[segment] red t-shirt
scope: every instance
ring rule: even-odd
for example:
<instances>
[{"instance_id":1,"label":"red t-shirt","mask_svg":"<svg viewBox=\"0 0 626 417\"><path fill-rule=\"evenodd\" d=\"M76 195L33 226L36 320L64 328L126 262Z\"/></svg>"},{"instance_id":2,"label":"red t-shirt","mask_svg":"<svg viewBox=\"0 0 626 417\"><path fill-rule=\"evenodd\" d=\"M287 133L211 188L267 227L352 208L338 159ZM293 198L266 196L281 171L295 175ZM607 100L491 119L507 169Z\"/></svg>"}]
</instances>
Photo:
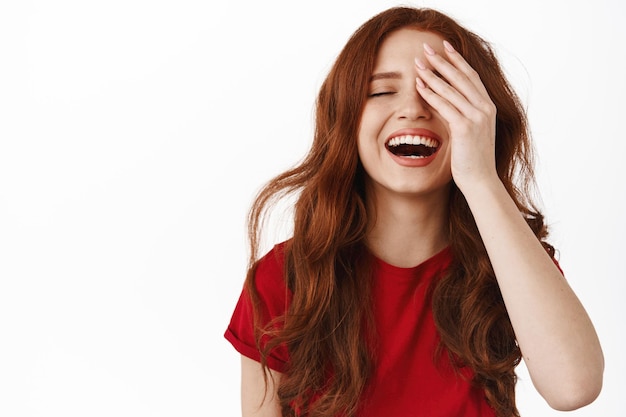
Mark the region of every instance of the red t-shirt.
<instances>
[{"instance_id":1,"label":"red t-shirt","mask_svg":"<svg viewBox=\"0 0 626 417\"><path fill-rule=\"evenodd\" d=\"M471 384L472 370L465 368L461 370L462 377L453 370L447 355L439 355L435 361L435 353L439 340L426 294L430 282L438 277L451 263L451 254L449 249L445 249L414 268L398 268L375 258L373 275L374 281L374 312L379 339L375 368L367 389L361 400L359 417L401 416L454 417L495 417L495 412L486 402L483 390ZM283 244L277 246L260 261L257 271L256 284L264 310L264 320L284 314L291 299L283 278ZM255 360L260 361L260 355L256 347L252 322L252 309L247 293L243 291L225 335L240 354ZM267 360L269 368L283 373L290 356L284 347L275 350Z\"/></svg>"}]
</instances>

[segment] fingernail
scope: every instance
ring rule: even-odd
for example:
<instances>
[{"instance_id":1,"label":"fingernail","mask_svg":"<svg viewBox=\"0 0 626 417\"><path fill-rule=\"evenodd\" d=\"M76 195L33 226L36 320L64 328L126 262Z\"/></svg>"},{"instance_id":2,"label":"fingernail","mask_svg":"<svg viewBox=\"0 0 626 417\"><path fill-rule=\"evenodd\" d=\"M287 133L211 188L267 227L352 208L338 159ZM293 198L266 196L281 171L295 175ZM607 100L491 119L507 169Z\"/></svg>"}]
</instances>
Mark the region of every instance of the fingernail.
<instances>
[{"instance_id":1,"label":"fingernail","mask_svg":"<svg viewBox=\"0 0 626 417\"><path fill-rule=\"evenodd\" d=\"M416 77L416 84L418 87L423 89L427 87L426 86L422 79L418 77Z\"/></svg>"},{"instance_id":2,"label":"fingernail","mask_svg":"<svg viewBox=\"0 0 626 417\"><path fill-rule=\"evenodd\" d=\"M429 55L435 55L435 52L433 48L429 45L426 43L424 43L424 48L425 52Z\"/></svg>"},{"instance_id":3,"label":"fingernail","mask_svg":"<svg viewBox=\"0 0 626 417\"><path fill-rule=\"evenodd\" d=\"M422 70L426 69L426 67L424 63L418 58L416 57L414 60L417 67Z\"/></svg>"},{"instance_id":4,"label":"fingernail","mask_svg":"<svg viewBox=\"0 0 626 417\"><path fill-rule=\"evenodd\" d=\"M445 49L449 52L455 52L455 50L451 44L448 41L444 40L443 43Z\"/></svg>"}]
</instances>

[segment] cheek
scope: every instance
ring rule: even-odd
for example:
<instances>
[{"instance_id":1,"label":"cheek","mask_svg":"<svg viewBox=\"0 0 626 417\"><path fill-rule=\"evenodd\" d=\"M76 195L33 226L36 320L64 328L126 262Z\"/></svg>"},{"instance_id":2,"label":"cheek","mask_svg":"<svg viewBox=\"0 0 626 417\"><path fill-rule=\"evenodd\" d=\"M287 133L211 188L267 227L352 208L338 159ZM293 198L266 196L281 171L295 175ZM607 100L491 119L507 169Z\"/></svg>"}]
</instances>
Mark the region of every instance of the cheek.
<instances>
[{"instance_id":1,"label":"cheek","mask_svg":"<svg viewBox=\"0 0 626 417\"><path fill-rule=\"evenodd\" d=\"M357 135L357 147L360 160L363 159L363 153L365 151L367 144L367 138L371 136L370 117L368 116L368 112L366 108L362 112L361 118L359 123Z\"/></svg>"},{"instance_id":2,"label":"cheek","mask_svg":"<svg viewBox=\"0 0 626 417\"><path fill-rule=\"evenodd\" d=\"M367 137L370 140L375 140L377 137L384 123L383 117L381 117L381 112L374 107L370 105L365 107L362 112L359 127L359 134L358 132L359 141L365 141Z\"/></svg>"},{"instance_id":3,"label":"cheek","mask_svg":"<svg viewBox=\"0 0 626 417\"><path fill-rule=\"evenodd\" d=\"M363 135L363 130L359 130L359 134L357 137L357 144L358 158L364 166L367 162L368 156L368 149L367 142Z\"/></svg>"},{"instance_id":4,"label":"cheek","mask_svg":"<svg viewBox=\"0 0 626 417\"><path fill-rule=\"evenodd\" d=\"M357 142L358 157L361 164L367 177L375 176L375 172L380 169L380 165L382 161L382 156L378 145L375 138L370 135L364 135L362 130L358 137Z\"/></svg>"}]
</instances>

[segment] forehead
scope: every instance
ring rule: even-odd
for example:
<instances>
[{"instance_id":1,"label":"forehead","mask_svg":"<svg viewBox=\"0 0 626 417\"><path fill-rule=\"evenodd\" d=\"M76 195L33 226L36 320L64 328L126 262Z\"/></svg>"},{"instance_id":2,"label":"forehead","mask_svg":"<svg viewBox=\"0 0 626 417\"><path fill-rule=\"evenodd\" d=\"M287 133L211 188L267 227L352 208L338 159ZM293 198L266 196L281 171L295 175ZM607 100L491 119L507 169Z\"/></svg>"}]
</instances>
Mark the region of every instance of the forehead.
<instances>
[{"instance_id":1,"label":"forehead","mask_svg":"<svg viewBox=\"0 0 626 417\"><path fill-rule=\"evenodd\" d=\"M439 53L443 53L443 39L440 35L433 32L422 31L414 28L403 28L393 32L386 37L380 47L376 59L375 67L379 67L382 65L396 61L410 61L412 64L414 57L423 57L423 46L426 42Z\"/></svg>"}]
</instances>

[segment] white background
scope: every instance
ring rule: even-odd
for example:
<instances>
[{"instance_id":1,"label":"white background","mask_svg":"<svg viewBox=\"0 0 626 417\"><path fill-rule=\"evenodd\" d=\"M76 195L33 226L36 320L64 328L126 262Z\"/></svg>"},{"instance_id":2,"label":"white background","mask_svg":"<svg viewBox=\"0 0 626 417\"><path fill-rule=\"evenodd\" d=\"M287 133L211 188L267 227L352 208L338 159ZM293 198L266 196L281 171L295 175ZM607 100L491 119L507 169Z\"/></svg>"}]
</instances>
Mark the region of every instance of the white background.
<instances>
[{"instance_id":1,"label":"white background","mask_svg":"<svg viewBox=\"0 0 626 417\"><path fill-rule=\"evenodd\" d=\"M357 26L374 14L398 3L390 1L254 1L222 2L182 0L8 1L0 5L0 416L236 416L239 411L239 356L222 337L243 283L247 258L245 216L254 193L271 177L297 162L310 144L312 110L316 92L337 53ZM572 416L623 416L626 366L622 348L625 290L623 260L626 247L624 141L626 8L621 0L501 2L497 0L414 2L441 9L494 43L508 74L528 107L539 157L538 182L563 269L596 324L606 355L605 387L598 400ZM523 416L557 416L535 392L522 365L517 399Z\"/></svg>"}]
</instances>

